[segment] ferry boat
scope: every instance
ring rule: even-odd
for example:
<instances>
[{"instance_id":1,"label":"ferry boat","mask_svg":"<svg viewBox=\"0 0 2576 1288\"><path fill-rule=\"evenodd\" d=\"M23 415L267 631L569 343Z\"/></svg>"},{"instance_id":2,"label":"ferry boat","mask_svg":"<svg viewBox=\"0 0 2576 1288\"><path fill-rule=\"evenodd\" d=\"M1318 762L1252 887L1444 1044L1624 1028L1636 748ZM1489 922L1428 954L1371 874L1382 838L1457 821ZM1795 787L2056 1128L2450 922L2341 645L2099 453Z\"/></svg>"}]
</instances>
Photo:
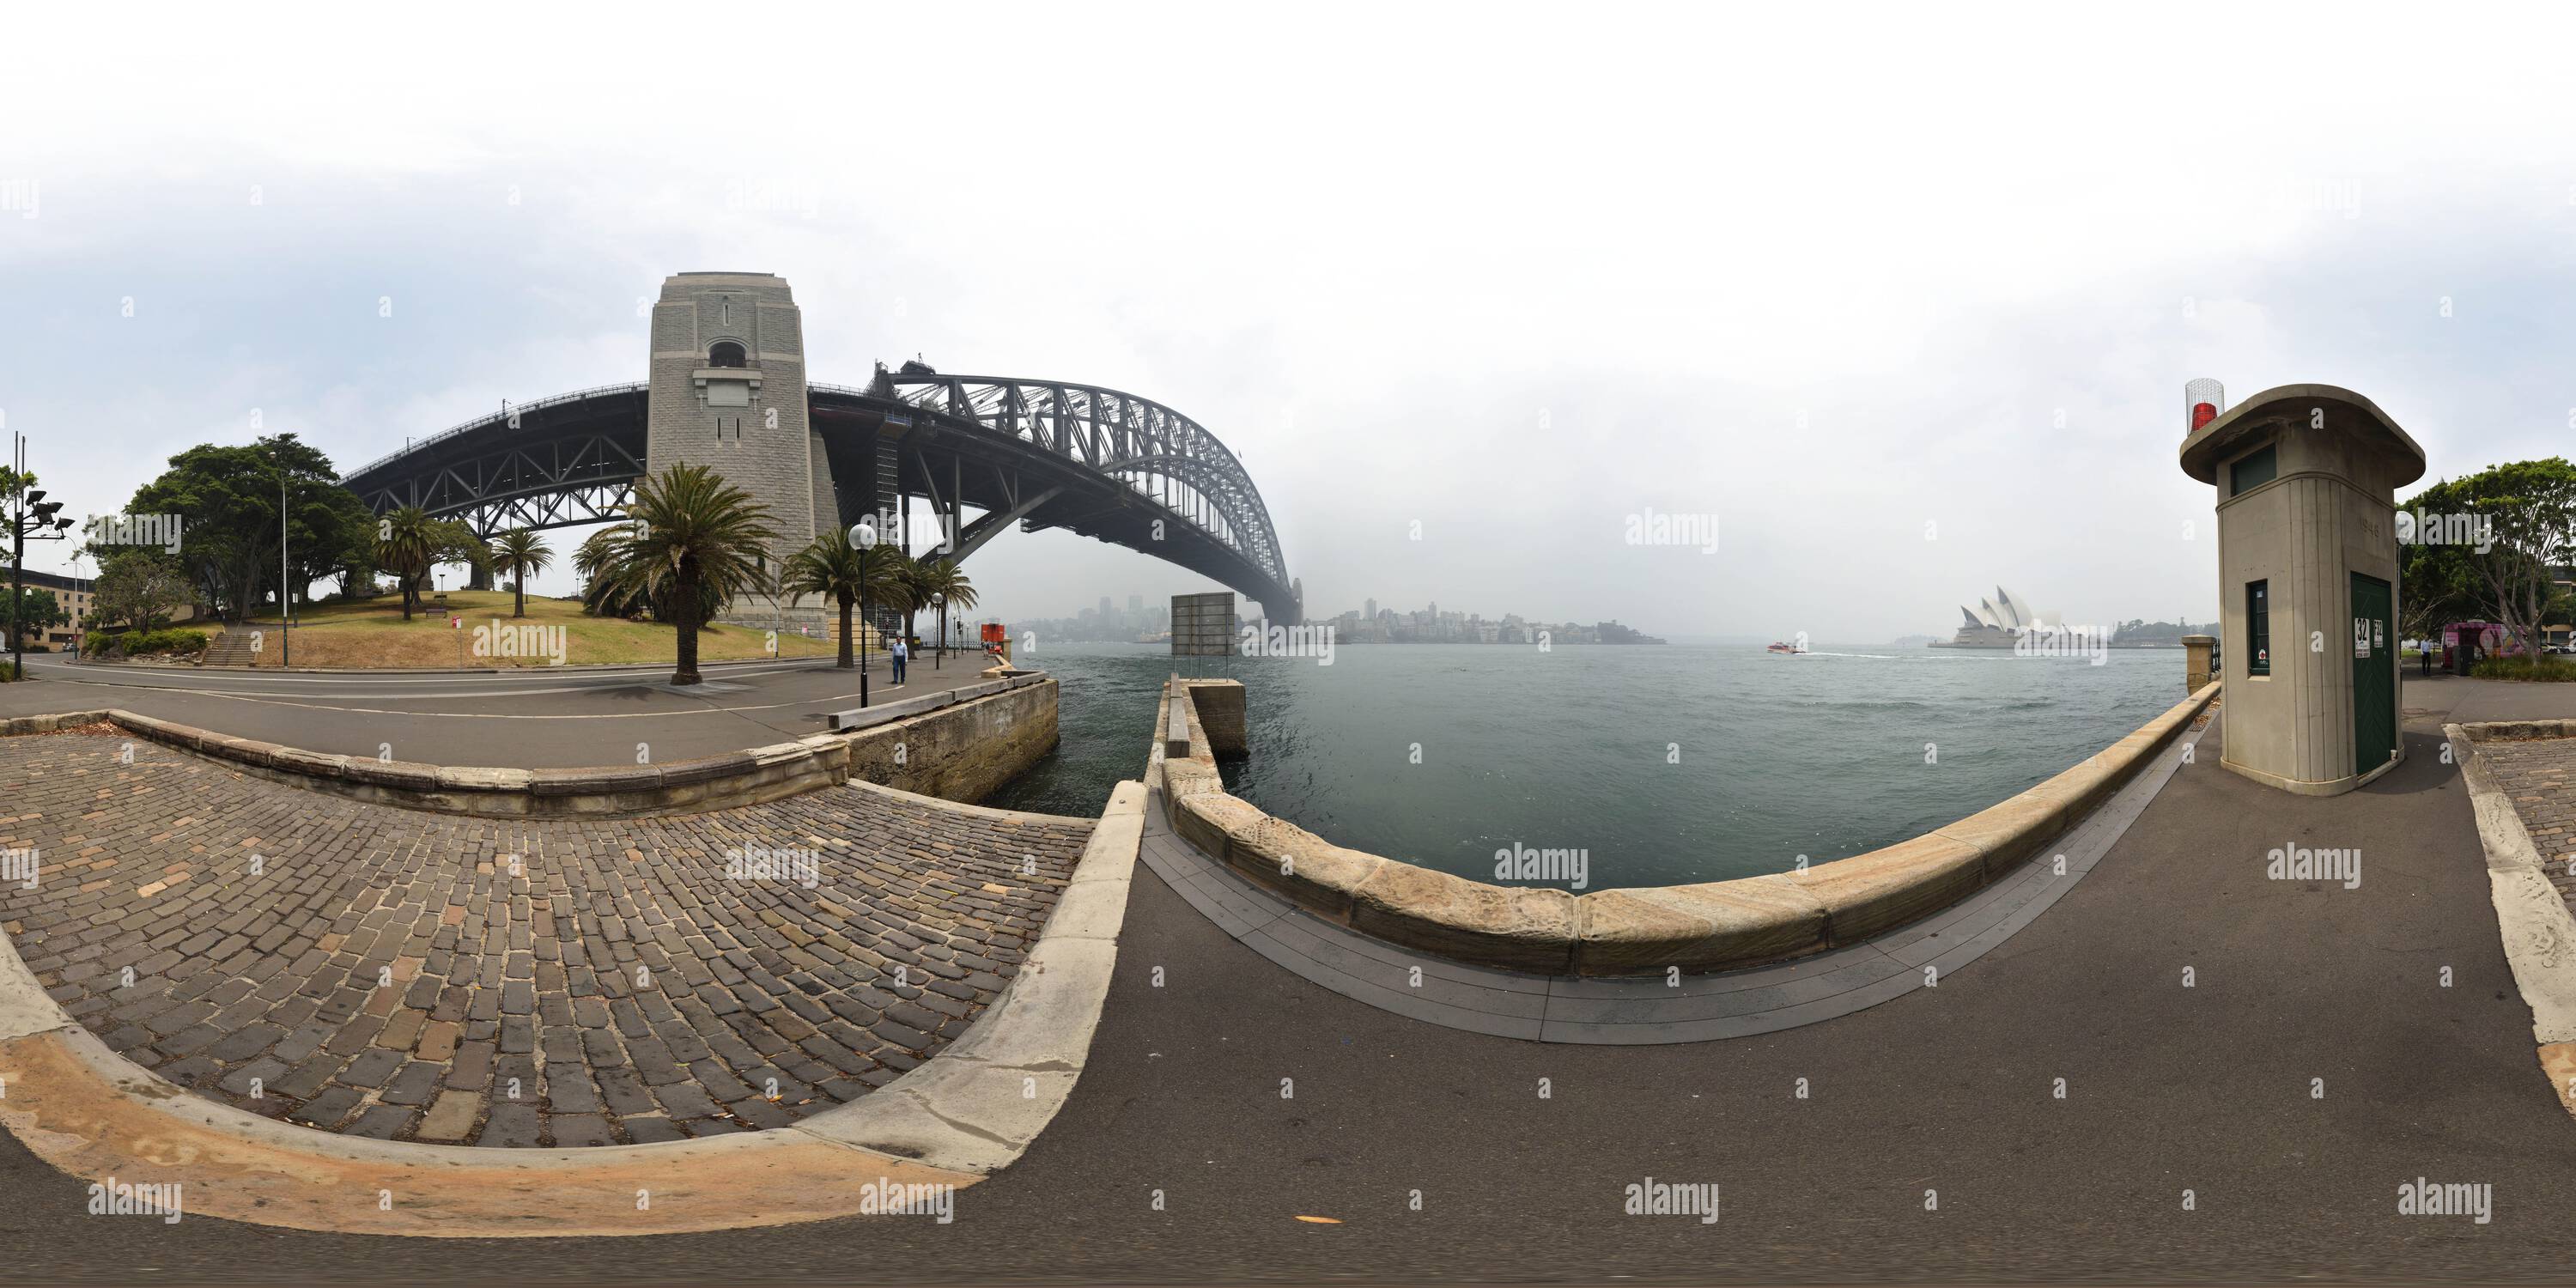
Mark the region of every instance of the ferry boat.
<instances>
[{"instance_id":1,"label":"ferry boat","mask_svg":"<svg viewBox=\"0 0 2576 1288\"><path fill-rule=\"evenodd\" d=\"M1782 642L1775 642L1767 646L1766 651L1773 654L1798 655L1808 652L1805 648Z\"/></svg>"}]
</instances>

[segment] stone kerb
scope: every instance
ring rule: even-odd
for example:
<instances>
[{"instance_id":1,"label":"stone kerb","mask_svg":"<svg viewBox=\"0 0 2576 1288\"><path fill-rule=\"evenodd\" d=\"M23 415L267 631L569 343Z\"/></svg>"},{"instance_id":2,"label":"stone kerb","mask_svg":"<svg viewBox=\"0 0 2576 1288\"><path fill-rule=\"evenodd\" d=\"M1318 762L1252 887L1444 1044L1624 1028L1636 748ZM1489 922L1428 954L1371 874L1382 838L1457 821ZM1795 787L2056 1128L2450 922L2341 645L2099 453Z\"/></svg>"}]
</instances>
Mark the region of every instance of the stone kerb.
<instances>
[{"instance_id":1,"label":"stone kerb","mask_svg":"<svg viewBox=\"0 0 2576 1288\"><path fill-rule=\"evenodd\" d=\"M2214 682L2099 753L1999 804L1899 844L1795 872L1687 885L1598 891L1578 896L1559 890L1490 885L1335 845L1225 792L1197 698L1203 681L1171 684L1187 718L1189 755L1170 755L1157 741L1148 770L1162 777L1167 820L1173 829L1244 877L1319 916L1389 942L1476 965L1542 974L1612 975L1732 969L1788 959L1868 940L1938 912L2019 867L2114 792L2192 723L2220 690Z\"/></svg>"},{"instance_id":2,"label":"stone kerb","mask_svg":"<svg viewBox=\"0 0 2576 1288\"><path fill-rule=\"evenodd\" d=\"M2536 720L2532 721L2503 721L2470 723L2445 726L2470 742L2543 740L2576 737L2576 720Z\"/></svg>"},{"instance_id":3,"label":"stone kerb","mask_svg":"<svg viewBox=\"0 0 2576 1288\"><path fill-rule=\"evenodd\" d=\"M2549 857L2533 839L2514 797L2480 748L2482 744L2576 736L2576 720L2446 723L2443 733L2469 792L2490 880L2490 892L2504 952L2522 998L2532 1014L2538 1061L2567 1112L2576 1115L2576 922L2549 873Z\"/></svg>"},{"instance_id":4,"label":"stone kerb","mask_svg":"<svg viewBox=\"0 0 2576 1288\"><path fill-rule=\"evenodd\" d=\"M629 817L701 811L762 803L846 780L847 757L843 740L827 734L725 754L657 764L536 770L448 766L320 753L215 733L118 709L104 717L120 729L153 741L232 763L263 778L370 802L447 813L506 818Z\"/></svg>"},{"instance_id":5,"label":"stone kerb","mask_svg":"<svg viewBox=\"0 0 2576 1288\"><path fill-rule=\"evenodd\" d=\"M48 733L104 721L153 742L226 761L262 778L370 802L444 813L506 818L625 818L699 812L759 804L849 780L852 738L884 733L889 725L907 725L1050 680L1043 672L987 682L887 707L883 719L841 726L838 732L716 755L662 763L557 769L452 766L322 753L223 734L118 709L0 719L0 737Z\"/></svg>"}]
</instances>

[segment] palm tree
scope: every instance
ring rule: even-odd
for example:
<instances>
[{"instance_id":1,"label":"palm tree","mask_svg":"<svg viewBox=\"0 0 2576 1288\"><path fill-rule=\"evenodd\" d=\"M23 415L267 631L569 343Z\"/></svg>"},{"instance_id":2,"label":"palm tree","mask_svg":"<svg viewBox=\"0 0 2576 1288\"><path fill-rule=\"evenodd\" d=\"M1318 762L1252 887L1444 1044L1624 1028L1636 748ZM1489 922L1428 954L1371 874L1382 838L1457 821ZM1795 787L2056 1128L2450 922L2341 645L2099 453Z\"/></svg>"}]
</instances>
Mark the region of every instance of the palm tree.
<instances>
[{"instance_id":1,"label":"palm tree","mask_svg":"<svg viewBox=\"0 0 2576 1288\"><path fill-rule=\"evenodd\" d=\"M497 566L510 570L515 584L516 598L514 617L525 618L526 581L527 573L545 570L553 562L554 550L532 529L522 527L503 532L491 548L491 557Z\"/></svg>"},{"instance_id":2,"label":"palm tree","mask_svg":"<svg viewBox=\"0 0 2576 1288\"><path fill-rule=\"evenodd\" d=\"M943 654L947 646L947 623L950 610L961 612L974 608L978 601L977 591L954 559L942 559L924 567L924 584L938 607L940 634L940 649Z\"/></svg>"},{"instance_id":3,"label":"palm tree","mask_svg":"<svg viewBox=\"0 0 2576 1288\"><path fill-rule=\"evenodd\" d=\"M909 612L912 604L898 563L902 552L885 543L864 549L852 544L846 530L834 528L792 556L782 569L779 587L781 594L831 596L840 612L839 669L852 669L854 662L853 610L857 601L864 598Z\"/></svg>"},{"instance_id":4,"label":"palm tree","mask_svg":"<svg viewBox=\"0 0 2576 1288\"><path fill-rule=\"evenodd\" d=\"M412 620L419 585L432 567L442 539L441 524L417 506L403 506L382 517L375 549L375 563L396 574L402 598L403 619Z\"/></svg>"},{"instance_id":5,"label":"palm tree","mask_svg":"<svg viewBox=\"0 0 2576 1288\"><path fill-rule=\"evenodd\" d=\"M764 590L770 581L762 563L766 544L779 538L768 509L703 465L677 464L640 482L626 511L631 523L604 530L612 534L598 578L600 591L609 596L643 599L678 630L673 685L700 684L697 637L714 606Z\"/></svg>"},{"instance_id":6,"label":"palm tree","mask_svg":"<svg viewBox=\"0 0 2576 1288\"><path fill-rule=\"evenodd\" d=\"M896 574L904 597L904 634L907 639L913 637L913 615L919 608L930 604L931 589L928 583L929 560L906 556Z\"/></svg>"},{"instance_id":7,"label":"palm tree","mask_svg":"<svg viewBox=\"0 0 2576 1288\"><path fill-rule=\"evenodd\" d=\"M572 567L583 580L584 610L592 615L632 619L642 614L647 605L632 594L618 591L605 575L615 562L615 545L621 529L612 527L594 531L574 553Z\"/></svg>"}]
</instances>

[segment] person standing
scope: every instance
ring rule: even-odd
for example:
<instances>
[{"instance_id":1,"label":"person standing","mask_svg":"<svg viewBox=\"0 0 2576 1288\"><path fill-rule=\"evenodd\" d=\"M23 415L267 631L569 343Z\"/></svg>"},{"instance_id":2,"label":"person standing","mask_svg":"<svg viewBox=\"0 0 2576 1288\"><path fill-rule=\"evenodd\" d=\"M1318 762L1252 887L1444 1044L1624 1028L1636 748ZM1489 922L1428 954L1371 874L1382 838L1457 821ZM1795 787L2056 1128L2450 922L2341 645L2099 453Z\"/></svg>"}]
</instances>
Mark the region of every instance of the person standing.
<instances>
[{"instance_id":1,"label":"person standing","mask_svg":"<svg viewBox=\"0 0 2576 1288\"><path fill-rule=\"evenodd\" d=\"M891 643L889 651L891 662L892 681L895 686L902 686L905 682L908 658L908 642L902 637L896 637Z\"/></svg>"}]
</instances>

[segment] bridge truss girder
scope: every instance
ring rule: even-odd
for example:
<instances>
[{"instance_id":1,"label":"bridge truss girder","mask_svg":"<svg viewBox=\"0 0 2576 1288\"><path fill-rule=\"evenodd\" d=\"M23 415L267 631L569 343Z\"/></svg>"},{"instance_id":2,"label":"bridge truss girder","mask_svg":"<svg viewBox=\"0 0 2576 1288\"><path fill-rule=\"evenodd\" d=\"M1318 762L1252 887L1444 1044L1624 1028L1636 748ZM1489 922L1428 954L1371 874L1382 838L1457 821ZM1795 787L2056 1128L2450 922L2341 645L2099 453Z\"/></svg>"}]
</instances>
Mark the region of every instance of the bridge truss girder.
<instances>
[{"instance_id":1,"label":"bridge truss girder","mask_svg":"<svg viewBox=\"0 0 2576 1288\"><path fill-rule=\"evenodd\" d=\"M886 376L880 384L902 402L973 422L1105 474L1113 463L1159 458L1167 467L1139 472L1139 478L1160 478L1179 487L1158 493L1141 485L1137 489L1199 525L1281 585L1288 580L1275 528L1257 488L1237 456L1204 427L1164 405L1113 389L1006 377L913 374Z\"/></svg>"},{"instance_id":2,"label":"bridge truss girder","mask_svg":"<svg viewBox=\"0 0 2576 1288\"><path fill-rule=\"evenodd\" d=\"M1151 401L1085 386L965 377L884 377L871 389L811 385L811 423L823 439L844 525L876 505L880 440L895 443L893 493L926 499L964 558L1015 521L1023 532L1060 528L1130 547L1205 574L1252 596L1276 618L1299 612L1267 511L1239 460L1202 427ZM486 538L513 527L559 528L613 521L646 471L645 390L622 386L553 398L458 427L373 464L345 480L377 514L414 504L439 517L458 518ZM972 524L961 523L965 508L983 511Z\"/></svg>"}]
</instances>

